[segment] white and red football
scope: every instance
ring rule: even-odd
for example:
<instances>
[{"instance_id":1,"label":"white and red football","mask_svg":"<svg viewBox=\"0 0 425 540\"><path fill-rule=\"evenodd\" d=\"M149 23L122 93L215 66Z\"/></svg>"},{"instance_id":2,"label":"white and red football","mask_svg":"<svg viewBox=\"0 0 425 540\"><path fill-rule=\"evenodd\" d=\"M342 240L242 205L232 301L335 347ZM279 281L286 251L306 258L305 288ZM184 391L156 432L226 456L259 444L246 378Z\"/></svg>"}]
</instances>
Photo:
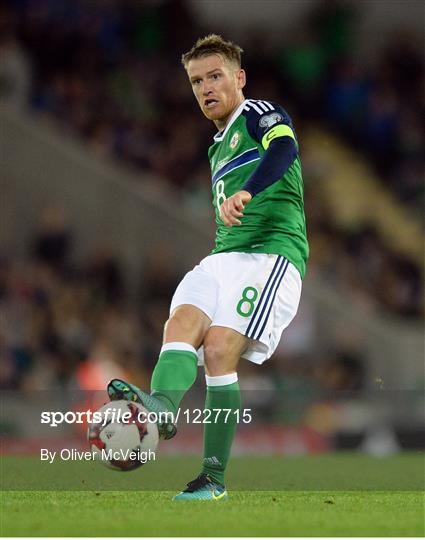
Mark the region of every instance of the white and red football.
<instances>
[{"instance_id":1,"label":"white and red football","mask_svg":"<svg viewBox=\"0 0 425 540\"><path fill-rule=\"evenodd\" d=\"M93 421L89 424L88 433L88 440L94 459L99 461L106 466L113 469L123 471L131 471L143 465L149 461L155 460L155 454L159 437L156 423L151 420L149 411L141 405L130 401L120 400L110 402L106 404L93 414Z\"/></svg>"}]
</instances>

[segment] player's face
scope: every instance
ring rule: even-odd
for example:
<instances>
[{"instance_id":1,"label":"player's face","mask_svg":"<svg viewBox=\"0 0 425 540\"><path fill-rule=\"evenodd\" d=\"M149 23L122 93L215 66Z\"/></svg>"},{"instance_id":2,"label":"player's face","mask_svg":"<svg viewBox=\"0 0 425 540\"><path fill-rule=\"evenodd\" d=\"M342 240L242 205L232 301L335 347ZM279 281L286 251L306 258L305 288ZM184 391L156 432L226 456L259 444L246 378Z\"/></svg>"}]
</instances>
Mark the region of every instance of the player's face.
<instances>
[{"instance_id":1,"label":"player's face","mask_svg":"<svg viewBox=\"0 0 425 540\"><path fill-rule=\"evenodd\" d=\"M235 109L241 104L244 99L242 90L245 85L246 80L244 71L217 54L213 54L202 58L190 60L187 67L188 74L192 87L193 91L202 111L207 118L215 122L215 123L220 130L225 127Z\"/></svg>"}]
</instances>

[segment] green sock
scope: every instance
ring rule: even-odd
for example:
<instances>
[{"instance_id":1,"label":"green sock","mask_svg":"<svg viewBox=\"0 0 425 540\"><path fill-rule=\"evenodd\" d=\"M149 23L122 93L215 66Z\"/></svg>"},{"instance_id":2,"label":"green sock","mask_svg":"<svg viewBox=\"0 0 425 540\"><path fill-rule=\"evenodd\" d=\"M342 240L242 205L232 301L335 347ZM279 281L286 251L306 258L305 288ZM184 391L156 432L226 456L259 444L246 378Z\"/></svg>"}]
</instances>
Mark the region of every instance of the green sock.
<instances>
[{"instance_id":1,"label":"green sock","mask_svg":"<svg viewBox=\"0 0 425 540\"><path fill-rule=\"evenodd\" d=\"M162 347L159 359L154 369L151 380L151 395L163 402L168 410L176 414L178 408L183 397L196 380L197 372L197 354L195 348L186 343L175 342L166 344Z\"/></svg>"},{"instance_id":2,"label":"green sock","mask_svg":"<svg viewBox=\"0 0 425 540\"><path fill-rule=\"evenodd\" d=\"M220 412L212 410L210 418L211 423L204 423L204 450L203 467L202 472L208 474L217 481L224 484L224 475L229 458L238 420L238 414L240 413L241 401L240 390L236 372L232 374L215 377L206 377L207 381L207 392L205 405L205 409L218 409ZM224 409L231 409L229 413Z\"/></svg>"}]
</instances>

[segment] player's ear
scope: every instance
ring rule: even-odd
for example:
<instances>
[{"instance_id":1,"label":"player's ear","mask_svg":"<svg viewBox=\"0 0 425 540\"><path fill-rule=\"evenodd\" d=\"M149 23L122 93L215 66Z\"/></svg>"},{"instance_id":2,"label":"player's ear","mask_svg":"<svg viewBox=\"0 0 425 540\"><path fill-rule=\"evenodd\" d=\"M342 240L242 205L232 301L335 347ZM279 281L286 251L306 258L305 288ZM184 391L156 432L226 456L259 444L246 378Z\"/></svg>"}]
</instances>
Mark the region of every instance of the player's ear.
<instances>
[{"instance_id":1,"label":"player's ear","mask_svg":"<svg viewBox=\"0 0 425 540\"><path fill-rule=\"evenodd\" d=\"M239 69L237 73L237 85L238 89L243 89L246 84L246 75L245 70L241 69Z\"/></svg>"}]
</instances>

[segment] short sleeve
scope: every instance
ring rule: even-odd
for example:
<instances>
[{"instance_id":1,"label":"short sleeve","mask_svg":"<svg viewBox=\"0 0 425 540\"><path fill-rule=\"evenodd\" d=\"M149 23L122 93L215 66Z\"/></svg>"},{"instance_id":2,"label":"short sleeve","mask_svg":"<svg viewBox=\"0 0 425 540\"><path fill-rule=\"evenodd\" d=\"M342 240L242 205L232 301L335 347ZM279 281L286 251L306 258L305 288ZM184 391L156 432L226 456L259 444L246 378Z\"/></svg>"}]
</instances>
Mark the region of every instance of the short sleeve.
<instances>
[{"instance_id":1,"label":"short sleeve","mask_svg":"<svg viewBox=\"0 0 425 540\"><path fill-rule=\"evenodd\" d=\"M266 151L270 144L274 139L281 137L288 137L292 138L297 146L298 146L291 119L284 109L276 103L267 101L257 100L247 100L243 110L243 113L246 118L247 124L247 129L251 137L262 145Z\"/></svg>"}]
</instances>

